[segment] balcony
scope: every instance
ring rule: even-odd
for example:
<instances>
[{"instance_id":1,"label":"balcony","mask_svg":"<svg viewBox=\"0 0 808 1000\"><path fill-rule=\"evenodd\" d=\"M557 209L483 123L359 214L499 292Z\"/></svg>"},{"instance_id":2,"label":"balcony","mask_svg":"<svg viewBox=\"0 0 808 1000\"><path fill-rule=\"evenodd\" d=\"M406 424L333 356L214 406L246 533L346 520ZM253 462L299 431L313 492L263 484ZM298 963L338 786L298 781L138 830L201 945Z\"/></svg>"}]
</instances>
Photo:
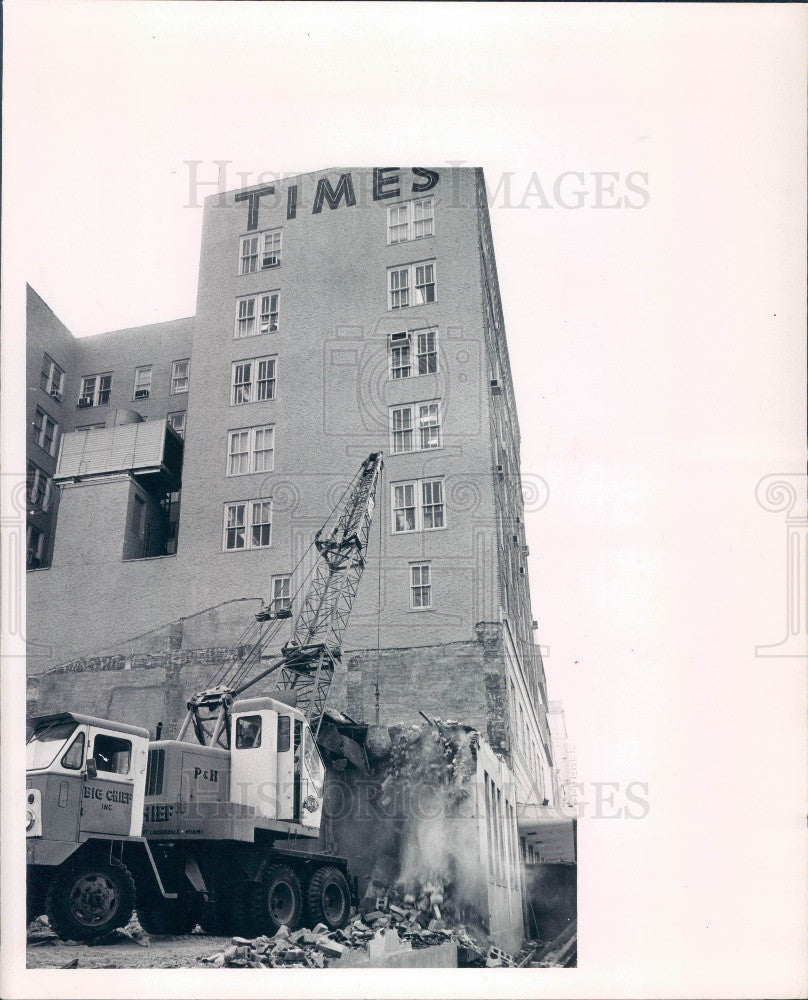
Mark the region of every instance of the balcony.
<instances>
[{"instance_id":1,"label":"balcony","mask_svg":"<svg viewBox=\"0 0 808 1000\"><path fill-rule=\"evenodd\" d=\"M174 492L180 489L183 454L183 440L161 419L114 425L110 427L72 431L63 435L59 458L54 478L56 482L78 481L91 477L129 472L153 495Z\"/></svg>"}]
</instances>

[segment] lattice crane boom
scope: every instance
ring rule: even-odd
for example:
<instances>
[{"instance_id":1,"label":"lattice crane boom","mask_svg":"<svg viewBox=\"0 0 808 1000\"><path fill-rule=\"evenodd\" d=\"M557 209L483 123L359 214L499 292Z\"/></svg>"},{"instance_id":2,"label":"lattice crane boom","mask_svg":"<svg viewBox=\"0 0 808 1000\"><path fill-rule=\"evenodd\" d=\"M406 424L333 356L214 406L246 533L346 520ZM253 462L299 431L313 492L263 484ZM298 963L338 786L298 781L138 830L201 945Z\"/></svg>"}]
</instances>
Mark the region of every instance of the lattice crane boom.
<instances>
[{"instance_id":1,"label":"lattice crane boom","mask_svg":"<svg viewBox=\"0 0 808 1000\"><path fill-rule=\"evenodd\" d=\"M195 694L188 703L189 712L180 730L180 740L191 727L202 744L226 746L229 738L229 709L237 696L272 672L279 671L279 689L295 691L297 707L303 711L315 737L318 733L333 674L341 659L342 643L365 564L378 486L383 466L382 452L374 452L363 462L332 528L327 531L330 520L316 533L314 542L318 555L312 578L293 623L291 637L281 650L281 655L245 682L229 685L225 683ZM233 665L232 676L242 678L251 664L261 665L261 647L267 636L259 631L259 636L240 663ZM292 617L290 613L265 611L256 616L260 631L263 623Z\"/></svg>"}]
</instances>

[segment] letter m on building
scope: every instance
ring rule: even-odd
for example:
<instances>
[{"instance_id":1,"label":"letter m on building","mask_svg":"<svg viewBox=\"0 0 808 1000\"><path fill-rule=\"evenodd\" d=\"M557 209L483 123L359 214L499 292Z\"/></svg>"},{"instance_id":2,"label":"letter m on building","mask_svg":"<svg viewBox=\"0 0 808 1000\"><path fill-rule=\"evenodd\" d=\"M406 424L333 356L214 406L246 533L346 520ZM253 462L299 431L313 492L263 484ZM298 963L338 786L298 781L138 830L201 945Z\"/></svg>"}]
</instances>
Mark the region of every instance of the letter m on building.
<instances>
[{"instance_id":1,"label":"letter m on building","mask_svg":"<svg viewBox=\"0 0 808 1000\"><path fill-rule=\"evenodd\" d=\"M312 214L319 214L322 210L324 200L328 202L329 208L334 209L338 207L340 202L344 197L347 206L354 206L356 202L352 181L350 173L340 174L336 189L332 189L328 178L320 178L317 185Z\"/></svg>"}]
</instances>

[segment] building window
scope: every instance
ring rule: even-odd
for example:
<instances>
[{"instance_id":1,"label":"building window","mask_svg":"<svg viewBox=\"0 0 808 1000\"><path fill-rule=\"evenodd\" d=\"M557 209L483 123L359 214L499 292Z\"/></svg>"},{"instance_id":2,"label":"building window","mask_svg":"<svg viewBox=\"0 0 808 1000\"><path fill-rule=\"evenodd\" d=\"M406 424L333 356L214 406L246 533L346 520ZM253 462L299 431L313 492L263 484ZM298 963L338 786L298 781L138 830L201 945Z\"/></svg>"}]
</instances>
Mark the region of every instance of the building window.
<instances>
[{"instance_id":1,"label":"building window","mask_svg":"<svg viewBox=\"0 0 808 1000\"><path fill-rule=\"evenodd\" d=\"M438 400L391 408L391 451L395 454L413 451L437 449L441 446L440 425L440 408Z\"/></svg>"},{"instance_id":2,"label":"building window","mask_svg":"<svg viewBox=\"0 0 808 1000\"><path fill-rule=\"evenodd\" d=\"M272 502L269 498L225 504L224 513L224 539L223 544L226 551L261 548L268 547L271 543L271 514Z\"/></svg>"},{"instance_id":3,"label":"building window","mask_svg":"<svg viewBox=\"0 0 808 1000\"><path fill-rule=\"evenodd\" d=\"M410 564L410 605L412 609L427 609L432 607L431 592L431 572L429 563Z\"/></svg>"},{"instance_id":4,"label":"building window","mask_svg":"<svg viewBox=\"0 0 808 1000\"><path fill-rule=\"evenodd\" d=\"M439 479L421 481L421 505L423 530L431 530L445 527L445 513L443 480Z\"/></svg>"},{"instance_id":5,"label":"building window","mask_svg":"<svg viewBox=\"0 0 808 1000\"><path fill-rule=\"evenodd\" d=\"M186 426L186 410L169 413L167 416L167 423L180 437L184 439Z\"/></svg>"},{"instance_id":6,"label":"building window","mask_svg":"<svg viewBox=\"0 0 808 1000\"><path fill-rule=\"evenodd\" d=\"M29 524L27 527L27 544L26 567L30 569L40 568L43 563L43 557L45 545L45 534L34 526Z\"/></svg>"},{"instance_id":7,"label":"building window","mask_svg":"<svg viewBox=\"0 0 808 1000\"><path fill-rule=\"evenodd\" d=\"M274 615L282 611L286 611L291 609L291 577L287 575L272 576L272 594L271 611Z\"/></svg>"},{"instance_id":8,"label":"building window","mask_svg":"<svg viewBox=\"0 0 808 1000\"><path fill-rule=\"evenodd\" d=\"M90 431L102 429L105 429L106 424L103 422L97 422L83 425L79 425L74 429L77 431Z\"/></svg>"},{"instance_id":9,"label":"building window","mask_svg":"<svg viewBox=\"0 0 808 1000\"><path fill-rule=\"evenodd\" d=\"M395 379L405 378L411 375L410 337L408 333L391 334L390 341L390 378Z\"/></svg>"},{"instance_id":10,"label":"building window","mask_svg":"<svg viewBox=\"0 0 808 1000\"><path fill-rule=\"evenodd\" d=\"M416 338L416 349L418 375L437 373L437 332L433 330L417 331Z\"/></svg>"},{"instance_id":11,"label":"building window","mask_svg":"<svg viewBox=\"0 0 808 1000\"><path fill-rule=\"evenodd\" d=\"M58 424L43 411L37 407L35 411L34 432L34 437L35 443L53 457L56 452L56 448L58 437Z\"/></svg>"},{"instance_id":12,"label":"building window","mask_svg":"<svg viewBox=\"0 0 808 1000\"><path fill-rule=\"evenodd\" d=\"M388 272L388 292L389 296L388 309L406 308L410 305L409 298L409 285L410 269L407 267L399 269L390 269Z\"/></svg>"},{"instance_id":13,"label":"building window","mask_svg":"<svg viewBox=\"0 0 808 1000\"><path fill-rule=\"evenodd\" d=\"M437 330L427 330L403 332L391 334L389 339L390 361L390 378L395 379L406 378L416 375L433 374L437 372ZM415 349L414 364L413 366L413 345Z\"/></svg>"},{"instance_id":14,"label":"building window","mask_svg":"<svg viewBox=\"0 0 808 1000\"><path fill-rule=\"evenodd\" d=\"M52 490L52 479L41 469L30 461L27 466L27 496L29 504L46 512L49 508Z\"/></svg>"},{"instance_id":15,"label":"building window","mask_svg":"<svg viewBox=\"0 0 808 1000\"><path fill-rule=\"evenodd\" d=\"M136 400L149 398L152 379L152 365L135 368L134 392L133 399Z\"/></svg>"},{"instance_id":16,"label":"building window","mask_svg":"<svg viewBox=\"0 0 808 1000\"><path fill-rule=\"evenodd\" d=\"M434 199L426 198L388 207L387 227L388 245L434 235Z\"/></svg>"},{"instance_id":17,"label":"building window","mask_svg":"<svg viewBox=\"0 0 808 1000\"><path fill-rule=\"evenodd\" d=\"M439 529L445 527L444 479L431 479L392 484L392 533L401 533Z\"/></svg>"},{"instance_id":18,"label":"building window","mask_svg":"<svg viewBox=\"0 0 808 1000\"><path fill-rule=\"evenodd\" d=\"M172 374L170 394L180 394L187 393L189 389L190 359L182 359L172 363Z\"/></svg>"},{"instance_id":19,"label":"building window","mask_svg":"<svg viewBox=\"0 0 808 1000\"><path fill-rule=\"evenodd\" d=\"M231 381L231 404L239 404L275 399L276 371L276 358L265 357L245 360L233 363Z\"/></svg>"},{"instance_id":20,"label":"building window","mask_svg":"<svg viewBox=\"0 0 808 1000\"><path fill-rule=\"evenodd\" d=\"M413 450L412 406L397 407L392 409L392 453L401 453L408 452Z\"/></svg>"},{"instance_id":21,"label":"building window","mask_svg":"<svg viewBox=\"0 0 808 1000\"><path fill-rule=\"evenodd\" d=\"M228 441L228 453L227 476L233 476L261 472L272 471L274 467L274 426L268 426L238 429L229 432Z\"/></svg>"},{"instance_id":22,"label":"building window","mask_svg":"<svg viewBox=\"0 0 808 1000\"><path fill-rule=\"evenodd\" d=\"M388 269L388 310L406 308L410 306L431 303L436 300L436 287L435 264L434 261L414 264Z\"/></svg>"},{"instance_id":23,"label":"building window","mask_svg":"<svg viewBox=\"0 0 808 1000\"><path fill-rule=\"evenodd\" d=\"M40 385L43 390L57 402L61 402L64 388L64 371L45 352L43 360Z\"/></svg>"},{"instance_id":24,"label":"building window","mask_svg":"<svg viewBox=\"0 0 808 1000\"><path fill-rule=\"evenodd\" d=\"M78 402L80 408L105 405L109 403L112 381L112 373L83 376L81 390Z\"/></svg>"},{"instance_id":25,"label":"building window","mask_svg":"<svg viewBox=\"0 0 808 1000\"><path fill-rule=\"evenodd\" d=\"M279 324L279 291L272 291L242 298L237 301L235 332L234 337L238 339L268 333L277 332Z\"/></svg>"},{"instance_id":26,"label":"building window","mask_svg":"<svg viewBox=\"0 0 808 1000\"><path fill-rule=\"evenodd\" d=\"M240 243L239 266L239 274L256 273L259 269L259 262L261 270L279 266L281 262L281 255L282 233L279 229L262 233L242 237Z\"/></svg>"},{"instance_id":27,"label":"building window","mask_svg":"<svg viewBox=\"0 0 808 1000\"><path fill-rule=\"evenodd\" d=\"M392 508L393 514L393 533L402 533L416 530L415 482L408 483L395 484L392 486L393 498Z\"/></svg>"}]
</instances>

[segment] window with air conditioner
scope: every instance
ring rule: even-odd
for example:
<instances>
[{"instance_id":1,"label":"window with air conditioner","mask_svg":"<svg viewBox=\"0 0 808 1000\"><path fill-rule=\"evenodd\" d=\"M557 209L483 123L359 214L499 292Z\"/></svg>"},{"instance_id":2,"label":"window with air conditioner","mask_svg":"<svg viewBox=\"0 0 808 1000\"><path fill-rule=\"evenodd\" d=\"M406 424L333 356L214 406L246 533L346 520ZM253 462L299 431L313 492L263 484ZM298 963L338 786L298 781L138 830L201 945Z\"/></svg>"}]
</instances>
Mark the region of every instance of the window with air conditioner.
<instances>
[{"instance_id":1,"label":"window with air conditioner","mask_svg":"<svg viewBox=\"0 0 808 1000\"><path fill-rule=\"evenodd\" d=\"M64 389L65 372L46 352L43 357L40 386L49 396L57 402L61 402Z\"/></svg>"},{"instance_id":2,"label":"window with air conditioner","mask_svg":"<svg viewBox=\"0 0 808 1000\"><path fill-rule=\"evenodd\" d=\"M244 275L280 266L281 260L282 238L282 231L277 229L241 237L239 251L239 274Z\"/></svg>"},{"instance_id":3,"label":"window with air conditioner","mask_svg":"<svg viewBox=\"0 0 808 1000\"><path fill-rule=\"evenodd\" d=\"M134 389L133 400L149 399L152 380L152 365L137 367L135 371Z\"/></svg>"},{"instance_id":4,"label":"window with air conditioner","mask_svg":"<svg viewBox=\"0 0 808 1000\"><path fill-rule=\"evenodd\" d=\"M82 377L81 389L78 402L79 408L107 405L110 399L112 382L112 373L106 373Z\"/></svg>"}]
</instances>

